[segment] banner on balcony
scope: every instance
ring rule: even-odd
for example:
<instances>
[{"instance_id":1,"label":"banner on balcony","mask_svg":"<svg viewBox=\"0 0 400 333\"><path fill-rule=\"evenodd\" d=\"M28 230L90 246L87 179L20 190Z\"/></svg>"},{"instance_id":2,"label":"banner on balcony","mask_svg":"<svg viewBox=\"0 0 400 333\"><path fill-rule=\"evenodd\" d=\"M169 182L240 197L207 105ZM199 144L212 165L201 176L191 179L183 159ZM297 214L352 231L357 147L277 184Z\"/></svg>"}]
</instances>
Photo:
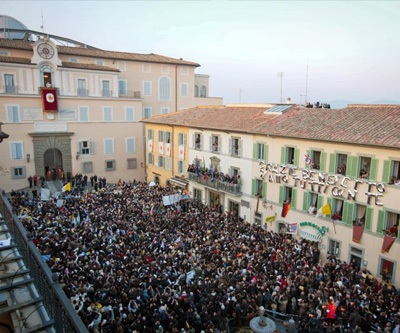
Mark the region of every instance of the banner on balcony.
<instances>
[{"instance_id":1,"label":"banner on balcony","mask_svg":"<svg viewBox=\"0 0 400 333\"><path fill-rule=\"evenodd\" d=\"M151 140L148 140L148 151L151 152L153 151L153 140L149 139Z\"/></svg>"},{"instance_id":2,"label":"banner on balcony","mask_svg":"<svg viewBox=\"0 0 400 333\"><path fill-rule=\"evenodd\" d=\"M159 142L158 146L159 150L159 154L162 155L164 154L164 146L163 142Z\"/></svg>"},{"instance_id":3,"label":"banner on balcony","mask_svg":"<svg viewBox=\"0 0 400 333\"><path fill-rule=\"evenodd\" d=\"M58 110L57 89L55 88L41 88L42 98L43 110L46 112L57 112Z\"/></svg>"},{"instance_id":4,"label":"banner on balcony","mask_svg":"<svg viewBox=\"0 0 400 333\"><path fill-rule=\"evenodd\" d=\"M361 238L364 230L364 226L360 226L354 225L353 228L353 242L360 243Z\"/></svg>"},{"instance_id":5,"label":"banner on balcony","mask_svg":"<svg viewBox=\"0 0 400 333\"><path fill-rule=\"evenodd\" d=\"M184 159L184 154L185 148L184 150L184 145L180 145L179 148L179 157L180 159Z\"/></svg>"},{"instance_id":6,"label":"banner on balcony","mask_svg":"<svg viewBox=\"0 0 400 333\"><path fill-rule=\"evenodd\" d=\"M172 156L170 155L171 151L171 144L170 143L166 143L166 156Z\"/></svg>"},{"instance_id":7,"label":"banner on balcony","mask_svg":"<svg viewBox=\"0 0 400 333\"><path fill-rule=\"evenodd\" d=\"M389 252L390 249L396 238L397 237L393 237L386 235L385 234L382 246L381 253Z\"/></svg>"}]
</instances>

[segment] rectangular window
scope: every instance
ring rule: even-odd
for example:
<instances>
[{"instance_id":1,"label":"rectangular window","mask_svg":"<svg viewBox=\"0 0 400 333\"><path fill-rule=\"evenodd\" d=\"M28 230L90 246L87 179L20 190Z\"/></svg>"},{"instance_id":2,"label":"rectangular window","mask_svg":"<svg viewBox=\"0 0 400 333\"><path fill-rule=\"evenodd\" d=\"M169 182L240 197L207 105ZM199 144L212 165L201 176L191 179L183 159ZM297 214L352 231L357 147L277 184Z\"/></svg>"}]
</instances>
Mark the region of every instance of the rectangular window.
<instances>
[{"instance_id":1,"label":"rectangular window","mask_svg":"<svg viewBox=\"0 0 400 333\"><path fill-rule=\"evenodd\" d=\"M184 161L178 161L178 173L183 173L184 171Z\"/></svg>"},{"instance_id":2,"label":"rectangular window","mask_svg":"<svg viewBox=\"0 0 400 333\"><path fill-rule=\"evenodd\" d=\"M400 220L400 214L395 213L391 212L387 212L386 218L386 222L384 225L384 229L385 233L394 237L397 237L398 235L398 231Z\"/></svg>"},{"instance_id":3,"label":"rectangular window","mask_svg":"<svg viewBox=\"0 0 400 333\"><path fill-rule=\"evenodd\" d=\"M291 147L286 147L286 164L295 164L295 148Z\"/></svg>"},{"instance_id":4,"label":"rectangular window","mask_svg":"<svg viewBox=\"0 0 400 333\"><path fill-rule=\"evenodd\" d=\"M11 167L11 175L12 179L21 179L26 178L26 174L25 167L21 166L23 167Z\"/></svg>"},{"instance_id":5,"label":"rectangular window","mask_svg":"<svg viewBox=\"0 0 400 333\"><path fill-rule=\"evenodd\" d=\"M172 133L167 131L165 133L165 142L168 143L172 143Z\"/></svg>"},{"instance_id":6,"label":"rectangular window","mask_svg":"<svg viewBox=\"0 0 400 333\"><path fill-rule=\"evenodd\" d=\"M172 162L172 158L170 157L166 157L166 166L165 166L167 170L171 170Z\"/></svg>"},{"instance_id":7,"label":"rectangular window","mask_svg":"<svg viewBox=\"0 0 400 333\"><path fill-rule=\"evenodd\" d=\"M254 224L258 226L261 226L262 224L262 214L260 213L255 212L254 217Z\"/></svg>"},{"instance_id":8,"label":"rectangular window","mask_svg":"<svg viewBox=\"0 0 400 333\"><path fill-rule=\"evenodd\" d=\"M82 165L82 172L86 174L91 173L93 173L93 162L89 161L85 162L83 162Z\"/></svg>"},{"instance_id":9,"label":"rectangular window","mask_svg":"<svg viewBox=\"0 0 400 333\"><path fill-rule=\"evenodd\" d=\"M109 97L111 96L110 81L106 80L103 80L102 83L102 97Z\"/></svg>"},{"instance_id":10,"label":"rectangular window","mask_svg":"<svg viewBox=\"0 0 400 333\"><path fill-rule=\"evenodd\" d=\"M86 86L86 80L84 79L78 79L77 82L78 90L77 88L77 93L79 97L84 97L88 96L88 92Z\"/></svg>"},{"instance_id":11,"label":"rectangular window","mask_svg":"<svg viewBox=\"0 0 400 333\"><path fill-rule=\"evenodd\" d=\"M100 66L104 66L105 63L104 60L96 60L96 64Z\"/></svg>"},{"instance_id":12,"label":"rectangular window","mask_svg":"<svg viewBox=\"0 0 400 333\"><path fill-rule=\"evenodd\" d=\"M128 158L127 161L127 169L137 169L137 159L135 158Z\"/></svg>"},{"instance_id":13,"label":"rectangular window","mask_svg":"<svg viewBox=\"0 0 400 333\"><path fill-rule=\"evenodd\" d=\"M318 203L318 194L316 193L310 193L309 198L309 207L308 212L311 214L316 215L317 211Z\"/></svg>"},{"instance_id":14,"label":"rectangular window","mask_svg":"<svg viewBox=\"0 0 400 333\"><path fill-rule=\"evenodd\" d=\"M23 150L23 143L21 142L10 142L10 152L11 160L23 160L24 153Z\"/></svg>"},{"instance_id":15,"label":"rectangular window","mask_svg":"<svg viewBox=\"0 0 400 333\"><path fill-rule=\"evenodd\" d=\"M78 59L74 57L70 57L72 58L69 58L69 62L76 63L78 63Z\"/></svg>"},{"instance_id":16,"label":"rectangular window","mask_svg":"<svg viewBox=\"0 0 400 333\"><path fill-rule=\"evenodd\" d=\"M202 149L202 145L203 141L202 138L202 134L198 133L195 133L194 136L193 141L194 145L193 145L195 149L201 150Z\"/></svg>"},{"instance_id":17,"label":"rectangular window","mask_svg":"<svg viewBox=\"0 0 400 333\"><path fill-rule=\"evenodd\" d=\"M181 95L181 97L187 97L188 95L188 89L189 91L188 84L186 83L181 83L180 87L181 87L180 91Z\"/></svg>"},{"instance_id":18,"label":"rectangular window","mask_svg":"<svg viewBox=\"0 0 400 333\"><path fill-rule=\"evenodd\" d=\"M202 202L202 190L194 188L193 191L193 198L198 201L201 202Z\"/></svg>"},{"instance_id":19,"label":"rectangular window","mask_svg":"<svg viewBox=\"0 0 400 333\"><path fill-rule=\"evenodd\" d=\"M178 145L182 145L186 146L186 134L184 133L178 133Z\"/></svg>"},{"instance_id":20,"label":"rectangular window","mask_svg":"<svg viewBox=\"0 0 400 333\"><path fill-rule=\"evenodd\" d=\"M153 165L154 163L154 157L153 153L148 153L148 157L147 161L149 165Z\"/></svg>"},{"instance_id":21,"label":"rectangular window","mask_svg":"<svg viewBox=\"0 0 400 333\"><path fill-rule=\"evenodd\" d=\"M143 118L150 118L152 115L152 108L150 107L144 107L143 110Z\"/></svg>"},{"instance_id":22,"label":"rectangular window","mask_svg":"<svg viewBox=\"0 0 400 333\"><path fill-rule=\"evenodd\" d=\"M147 139L149 140L153 140L154 138L154 131L152 129L148 129L147 134Z\"/></svg>"},{"instance_id":23,"label":"rectangular window","mask_svg":"<svg viewBox=\"0 0 400 333\"><path fill-rule=\"evenodd\" d=\"M257 143L257 151L256 155L258 160L263 160L263 162L266 158L265 153L265 144L261 143Z\"/></svg>"},{"instance_id":24,"label":"rectangular window","mask_svg":"<svg viewBox=\"0 0 400 333\"><path fill-rule=\"evenodd\" d=\"M220 136L216 135L212 135L211 138L210 151L214 152L215 153L221 153L221 141L222 141Z\"/></svg>"},{"instance_id":25,"label":"rectangular window","mask_svg":"<svg viewBox=\"0 0 400 333\"><path fill-rule=\"evenodd\" d=\"M346 171L347 165L346 167L347 159L347 154L337 154L337 173L345 176L346 175Z\"/></svg>"},{"instance_id":26,"label":"rectangular window","mask_svg":"<svg viewBox=\"0 0 400 333\"><path fill-rule=\"evenodd\" d=\"M162 107L160 111L160 114L168 114L169 112L169 107Z\"/></svg>"},{"instance_id":27,"label":"rectangular window","mask_svg":"<svg viewBox=\"0 0 400 333\"><path fill-rule=\"evenodd\" d=\"M284 202L291 202L292 200L292 188L290 187L284 186L284 196L283 198Z\"/></svg>"},{"instance_id":28,"label":"rectangular window","mask_svg":"<svg viewBox=\"0 0 400 333\"><path fill-rule=\"evenodd\" d=\"M135 107L125 107L125 119L127 122L131 122L135 121L134 108Z\"/></svg>"},{"instance_id":29,"label":"rectangular window","mask_svg":"<svg viewBox=\"0 0 400 333\"><path fill-rule=\"evenodd\" d=\"M164 131L158 131L158 141L160 142L164 142Z\"/></svg>"},{"instance_id":30,"label":"rectangular window","mask_svg":"<svg viewBox=\"0 0 400 333\"><path fill-rule=\"evenodd\" d=\"M79 151L81 155L88 155L93 154L93 142L90 140L83 140L79 142Z\"/></svg>"},{"instance_id":31,"label":"rectangular window","mask_svg":"<svg viewBox=\"0 0 400 333\"><path fill-rule=\"evenodd\" d=\"M142 72L145 73L151 73L151 64L148 64L146 63L142 65Z\"/></svg>"},{"instance_id":32,"label":"rectangular window","mask_svg":"<svg viewBox=\"0 0 400 333\"><path fill-rule=\"evenodd\" d=\"M371 162L371 158L369 157L360 156L360 164L359 177L364 179L368 179L370 175Z\"/></svg>"},{"instance_id":33,"label":"rectangular window","mask_svg":"<svg viewBox=\"0 0 400 333\"><path fill-rule=\"evenodd\" d=\"M15 78L13 74L4 74L5 92L7 94L14 94L16 93Z\"/></svg>"},{"instance_id":34,"label":"rectangular window","mask_svg":"<svg viewBox=\"0 0 400 333\"><path fill-rule=\"evenodd\" d=\"M88 122L89 120L89 108L85 106L81 106L83 107L78 107L78 111L79 121L82 122Z\"/></svg>"},{"instance_id":35,"label":"rectangular window","mask_svg":"<svg viewBox=\"0 0 400 333\"><path fill-rule=\"evenodd\" d=\"M158 156L158 166L160 167L164 167L164 157L162 156Z\"/></svg>"},{"instance_id":36,"label":"rectangular window","mask_svg":"<svg viewBox=\"0 0 400 333\"><path fill-rule=\"evenodd\" d=\"M171 99L171 82L169 78L165 76L159 79L159 100L162 101L170 101Z\"/></svg>"},{"instance_id":37,"label":"rectangular window","mask_svg":"<svg viewBox=\"0 0 400 333\"><path fill-rule=\"evenodd\" d=\"M356 225L363 226L365 225L366 215L366 206L364 205L356 204L356 214L355 221L354 221Z\"/></svg>"},{"instance_id":38,"label":"rectangular window","mask_svg":"<svg viewBox=\"0 0 400 333\"><path fill-rule=\"evenodd\" d=\"M115 171L115 168L116 164L115 160L108 160L106 161L105 162L105 171Z\"/></svg>"},{"instance_id":39,"label":"rectangular window","mask_svg":"<svg viewBox=\"0 0 400 333\"><path fill-rule=\"evenodd\" d=\"M7 122L14 123L16 123L20 122L20 113L19 106L17 105L7 105Z\"/></svg>"},{"instance_id":40,"label":"rectangular window","mask_svg":"<svg viewBox=\"0 0 400 333\"><path fill-rule=\"evenodd\" d=\"M257 196L258 194L259 198L263 198L264 190L264 181L261 179L255 179L255 190L253 194Z\"/></svg>"},{"instance_id":41,"label":"rectangular window","mask_svg":"<svg viewBox=\"0 0 400 333\"><path fill-rule=\"evenodd\" d=\"M109 155L114 154L114 139L104 139L104 153L105 155Z\"/></svg>"},{"instance_id":42,"label":"rectangular window","mask_svg":"<svg viewBox=\"0 0 400 333\"><path fill-rule=\"evenodd\" d=\"M391 161L391 172L389 184L393 184L400 185L400 162L398 161Z\"/></svg>"},{"instance_id":43,"label":"rectangular window","mask_svg":"<svg viewBox=\"0 0 400 333\"><path fill-rule=\"evenodd\" d=\"M103 121L108 122L114 121L113 120L113 112L112 107L103 107Z\"/></svg>"},{"instance_id":44,"label":"rectangular window","mask_svg":"<svg viewBox=\"0 0 400 333\"><path fill-rule=\"evenodd\" d=\"M229 148L229 152L231 156L237 156L237 157L241 156L242 152L242 140L238 138L231 138L230 141Z\"/></svg>"},{"instance_id":45,"label":"rectangular window","mask_svg":"<svg viewBox=\"0 0 400 333\"><path fill-rule=\"evenodd\" d=\"M119 95L127 95L127 80L123 79L120 79L118 82L118 87Z\"/></svg>"},{"instance_id":46,"label":"rectangular window","mask_svg":"<svg viewBox=\"0 0 400 333\"><path fill-rule=\"evenodd\" d=\"M339 242L335 240L330 239L328 245L328 254L332 255L338 258L340 257L340 242Z\"/></svg>"},{"instance_id":47,"label":"rectangular window","mask_svg":"<svg viewBox=\"0 0 400 333\"><path fill-rule=\"evenodd\" d=\"M127 138L126 141L126 152L129 153L136 153L136 138L132 137L133 138Z\"/></svg>"},{"instance_id":48,"label":"rectangular window","mask_svg":"<svg viewBox=\"0 0 400 333\"><path fill-rule=\"evenodd\" d=\"M343 206L344 201L340 199L333 199L332 206L332 218L333 220L342 221L343 213Z\"/></svg>"},{"instance_id":49,"label":"rectangular window","mask_svg":"<svg viewBox=\"0 0 400 333\"><path fill-rule=\"evenodd\" d=\"M143 80L142 85L143 96L151 96L152 94L152 87L151 83L153 82L149 81L144 81Z\"/></svg>"},{"instance_id":50,"label":"rectangular window","mask_svg":"<svg viewBox=\"0 0 400 333\"><path fill-rule=\"evenodd\" d=\"M382 257L380 257L379 260L379 274L384 282L394 281L395 279L394 275L396 271L396 262L392 261Z\"/></svg>"},{"instance_id":51,"label":"rectangular window","mask_svg":"<svg viewBox=\"0 0 400 333\"><path fill-rule=\"evenodd\" d=\"M320 170L321 156L321 151L319 151L313 150L310 157L311 157L313 165L312 166L313 170L314 169Z\"/></svg>"}]
</instances>

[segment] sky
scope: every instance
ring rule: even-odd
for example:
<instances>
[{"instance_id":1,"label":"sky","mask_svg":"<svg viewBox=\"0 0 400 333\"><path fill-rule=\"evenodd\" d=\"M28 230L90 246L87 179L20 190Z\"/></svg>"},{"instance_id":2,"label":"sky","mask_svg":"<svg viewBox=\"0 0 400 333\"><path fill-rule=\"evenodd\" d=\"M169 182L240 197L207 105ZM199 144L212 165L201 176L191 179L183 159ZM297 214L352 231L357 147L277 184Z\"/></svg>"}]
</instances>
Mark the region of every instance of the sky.
<instances>
[{"instance_id":1,"label":"sky","mask_svg":"<svg viewBox=\"0 0 400 333\"><path fill-rule=\"evenodd\" d=\"M329 103L333 107L343 107L350 103L379 103L400 104L400 1L228 1L222 0L188 1L36 1L0 0L0 14L14 17L32 30L40 31L43 22L45 32L73 39L101 49L137 53L154 53L200 63L195 73L210 75L210 96L223 98L224 103L284 103L290 96L292 103L316 102Z\"/></svg>"}]
</instances>

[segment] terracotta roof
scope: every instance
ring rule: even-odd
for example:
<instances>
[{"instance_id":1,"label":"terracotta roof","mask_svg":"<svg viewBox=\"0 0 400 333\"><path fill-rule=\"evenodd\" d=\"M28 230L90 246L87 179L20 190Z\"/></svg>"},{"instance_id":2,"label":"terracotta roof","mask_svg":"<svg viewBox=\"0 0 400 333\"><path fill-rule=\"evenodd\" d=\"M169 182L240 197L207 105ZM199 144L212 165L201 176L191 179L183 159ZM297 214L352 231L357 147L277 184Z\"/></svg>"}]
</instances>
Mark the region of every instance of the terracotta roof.
<instances>
[{"instance_id":1,"label":"terracotta roof","mask_svg":"<svg viewBox=\"0 0 400 333\"><path fill-rule=\"evenodd\" d=\"M4 56L0 56L0 62L7 63L12 63L27 64L31 64L31 60L27 58L18 57Z\"/></svg>"},{"instance_id":2,"label":"terracotta roof","mask_svg":"<svg viewBox=\"0 0 400 333\"><path fill-rule=\"evenodd\" d=\"M189 109L141 120L146 123L152 123L191 127L206 129L222 130L240 132L249 132L261 122L271 119L280 115L267 115L263 113L271 106L202 106Z\"/></svg>"},{"instance_id":3,"label":"terracotta roof","mask_svg":"<svg viewBox=\"0 0 400 333\"><path fill-rule=\"evenodd\" d=\"M148 54L131 53L125 52L110 51L90 48L78 47L62 46L58 45L57 48L59 54L89 57L93 57L107 59L111 59L129 61L146 62L166 64L184 65L197 67L201 64L181 59L173 58L152 53ZM0 38L0 48L2 48L32 50L33 45L31 42L20 40L12 40Z\"/></svg>"},{"instance_id":4,"label":"terracotta roof","mask_svg":"<svg viewBox=\"0 0 400 333\"><path fill-rule=\"evenodd\" d=\"M62 67L72 68L79 69L87 69L94 70L107 71L120 72L120 70L116 68L108 67L100 65L87 63L83 63L67 62L62 62Z\"/></svg>"},{"instance_id":5,"label":"terracotta roof","mask_svg":"<svg viewBox=\"0 0 400 333\"><path fill-rule=\"evenodd\" d=\"M223 106L219 107L198 107L158 116L143 120L146 123L163 124L237 132L243 132L255 134L323 141L375 146L400 148L400 105L350 105L343 109L328 109L308 108L293 106L281 114L266 114L262 112L268 108L252 107L242 107L238 106L232 107Z\"/></svg>"}]
</instances>

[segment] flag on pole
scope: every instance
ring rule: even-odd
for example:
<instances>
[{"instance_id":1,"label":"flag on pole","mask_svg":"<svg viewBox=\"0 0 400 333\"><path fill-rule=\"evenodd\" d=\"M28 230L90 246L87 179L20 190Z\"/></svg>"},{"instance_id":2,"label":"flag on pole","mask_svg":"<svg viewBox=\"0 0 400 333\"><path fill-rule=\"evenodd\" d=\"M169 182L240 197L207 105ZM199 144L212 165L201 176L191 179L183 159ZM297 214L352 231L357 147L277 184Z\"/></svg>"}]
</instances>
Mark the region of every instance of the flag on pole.
<instances>
[{"instance_id":1,"label":"flag on pole","mask_svg":"<svg viewBox=\"0 0 400 333\"><path fill-rule=\"evenodd\" d=\"M68 183L63 186L62 191L62 192L71 191L71 183L68 182Z\"/></svg>"},{"instance_id":2,"label":"flag on pole","mask_svg":"<svg viewBox=\"0 0 400 333\"><path fill-rule=\"evenodd\" d=\"M201 176L200 175L199 163L197 159L196 160L196 170L197 176Z\"/></svg>"},{"instance_id":3,"label":"flag on pole","mask_svg":"<svg viewBox=\"0 0 400 333\"><path fill-rule=\"evenodd\" d=\"M303 155L305 156L305 161L307 165L311 167L312 163L312 159L310 158L308 154Z\"/></svg>"},{"instance_id":4,"label":"flag on pole","mask_svg":"<svg viewBox=\"0 0 400 333\"><path fill-rule=\"evenodd\" d=\"M213 170L213 165L211 164L209 171L210 173L212 183L214 181Z\"/></svg>"},{"instance_id":5,"label":"flag on pole","mask_svg":"<svg viewBox=\"0 0 400 333\"><path fill-rule=\"evenodd\" d=\"M285 201L283 204L281 215L281 217L286 217L287 214L291 207L290 203L289 201Z\"/></svg>"},{"instance_id":6,"label":"flag on pole","mask_svg":"<svg viewBox=\"0 0 400 333\"><path fill-rule=\"evenodd\" d=\"M203 172L206 173L206 168L204 155L203 157Z\"/></svg>"},{"instance_id":7,"label":"flag on pole","mask_svg":"<svg viewBox=\"0 0 400 333\"><path fill-rule=\"evenodd\" d=\"M327 204L318 209L316 216L316 217L320 217L324 215L330 215L332 214L331 210L330 205L328 202Z\"/></svg>"}]
</instances>

